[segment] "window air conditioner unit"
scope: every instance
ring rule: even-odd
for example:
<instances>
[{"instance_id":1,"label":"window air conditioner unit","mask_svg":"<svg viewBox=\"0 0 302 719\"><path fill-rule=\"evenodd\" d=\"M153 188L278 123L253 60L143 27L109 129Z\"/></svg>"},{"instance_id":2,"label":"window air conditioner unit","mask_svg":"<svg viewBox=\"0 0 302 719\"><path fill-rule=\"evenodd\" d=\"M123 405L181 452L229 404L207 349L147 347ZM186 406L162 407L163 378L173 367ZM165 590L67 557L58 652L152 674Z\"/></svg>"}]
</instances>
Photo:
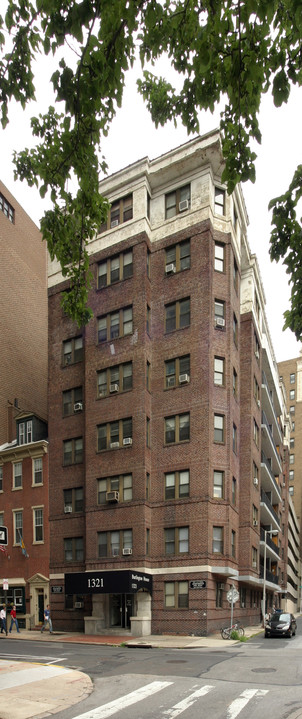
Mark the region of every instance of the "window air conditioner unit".
<instances>
[{"instance_id":1,"label":"window air conditioner unit","mask_svg":"<svg viewBox=\"0 0 302 719\"><path fill-rule=\"evenodd\" d=\"M74 603L75 608L79 609L84 607L84 602L75 602L75 605Z\"/></svg>"},{"instance_id":2,"label":"window air conditioner unit","mask_svg":"<svg viewBox=\"0 0 302 719\"><path fill-rule=\"evenodd\" d=\"M255 477L253 481L255 487L258 487L259 481L257 477Z\"/></svg>"},{"instance_id":3,"label":"window air conditioner unit","mask_svg":"<svg viewBox=\"0 0 302 719\"><path fill-rule=\"evenodd\" d=\"M167 385L168 387L172 387L175 386L175 376L168 376L167 379Z\"/></svg>"},{"instance_id":4,"label":"window air conditioner unit","mask_svg":"<svg viewBox=\"0 0 302 719\"><path fill-rule=\"evenodd\" d=\"M260 401L258 398L257 403L257 405L260 409Z\"/></svg>"},{"instance_id":5,"label":"window air conditioner unit","mask_svg":"<svg viewBox=\"0 0 302 719\"><path fill-rule=\"evenodd\" d=\"M126 446L131 446L132 444L132 438L130 437L128 437L123 439L123 445Z\"/></svg>"},{"instance_id":6,"label":"window air conditioner unit","mask_svg":"<svg viewBox=\"0 0 302 719\"><path fill-rule=\"evenodd\" d=\"M189 202L188 200L184 200L179 203L179 212L182 212L188 209L189 209Z\"/></svg>"},{"instance_id":7,"label":"window air conditioner unit","mask_svg":"<svg viewBox=\"0 0 302 719\"><path fill-rule=\"evenodd\" d=\"M224 590L224 584L222 583L218 583L218 589L220 590Z\"/></svg>"},{"instance_id":8,"label":"window air conditioner unit","mask_svg":"<svg viewBox=\"0 0 302 719\"><path fill-rule=\"evenodd\" d=\"M168 274L175 273L176 271L176 267L174 263L170 263L166 265L165 269L165 273Z\"/></svg>"},{"instance_id":9,"label":"window air conditioner unit","mask_svg":"<svg viewBox=\"0 0 302 719\"><path fill-rule=\"evenodd\" d=\"M123 548L123 555L132 555L132 548Z\"/></svg>"},{"instance_id":10,"label":"window air conditioner unit","mask_svg":"<svg viewBox=\"0 0 302 719\"><path fill-rule=\"evenodd\" d=\"M119 391L119 385L117 384L110 384L110 393L114 393Z\"/></svg>"},{"instance_id":11,"label":"window air conditioner unit","mask_svg":"<svg viewBox=\"0 0 302 719\"><path fill-rule=\"evenodd\" d=\"M259 351L257 350L255 350L255 355L256 359L259 359Z\"/></svg>"},{"instance_id":12,"label":"window air conditioner unit","mask_svg":"<svg viewBox=\"0 0 302 719\"><path fill-rule=\"evenodd\" d=\"M253 522L253 526L256 526L254 527L258 526L258 520L254 519Z\"/></svg>"},{"instance_id":13,"label":"window air conditioner unit","mask_svg":"<svg viewBox=\"0 0 302 719\"><path fill-rule=\"evenodd\" d=\"M113 449L118 448L119 446L119 442L111 442L110 444L110 448Z\"/></svg>"},{"instance_id":14,"label":"window air conditioner unit","mask_svg":"<svg viewBox=\"0 0 302 719\"><path fill-rule=\"evenodd\" d=\"M106 494L106 501L109 502L118 502L119 500L119 492L117 491L108 491Z\"/></svg>"},{"instance_id":15,"label":"window air conditioner unit","mask_svg":"<svg viewBox=\"0 0 302 719\"><path fill-rule=\"evenodd\" d=\"M180 375L179 376L179 384L188 383L190 379L190 378L188 374L182 374Z\"/></svg>"},{"instance_id":16,"label":"window air conditioner unit","mask_svg":"<svg viewBox=\"0 0 302 719\"><path fill-rule=\"evenodd\" d=\"M252 565L253 568L257 568L257 563L258 562L254 561L253 560Z\"/></svg>"},{"instance_id":17,"label":"window air conditioner unit","mask_svg":"<svg viewBox=\"0 0 302 719\"><path fill-rule=\"evenodd\" d=\"M82 411L83 407L83 406L82 402L78 402L74 404L74 412L77 412Z\"/></svg>"},{"instance_id":18,"label":"window air conditioner unit","mask_svg":"<svg viewBox=\"0 0 302 719\"><path fill-rule=\"evenodd\" d=\"M114 547L112 551L112 556L119 556L119 549L118 547Z\"/></svg>"},{"instance_id":19,"label":"window air conditioner unit","mask_svg":"<svg viewBox=\"0 0 302 719\"><path fill-rule=\"evenodd\" d=\"M225 327L225 319L221 317L216 317L215 320L215 326L221 328Z\"/></svg>"},{"instance_id":20,"label":"window air conditioner unit","mask_svg":"<svg viewBox=\"0 0 302 719\"><path fill-rule=\"evenodd\" d=\"M119 222L119 220L117 219L112 221L111 222L111 228L118 226Z\"/></svg>"},{"instance_id":21,"label":"window air conditioner unit","mask_svg":"<svg viewBox=\"0 0 302 719\"><path fill-rule=\"evenodd\" d=\"M72 513L72 505L65 505L64 510L65 513Z\"/></svg>"}]
</instances>

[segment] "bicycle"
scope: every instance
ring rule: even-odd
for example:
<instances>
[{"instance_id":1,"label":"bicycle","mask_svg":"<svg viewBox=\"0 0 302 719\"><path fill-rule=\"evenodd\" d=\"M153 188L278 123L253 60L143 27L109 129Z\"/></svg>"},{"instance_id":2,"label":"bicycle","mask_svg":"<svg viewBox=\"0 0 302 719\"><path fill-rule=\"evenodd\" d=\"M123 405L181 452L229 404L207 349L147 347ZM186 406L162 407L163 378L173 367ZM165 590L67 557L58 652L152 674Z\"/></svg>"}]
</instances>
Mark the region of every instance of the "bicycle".
<instances>
[{"instance_id":1,"label":"bicycle","mask_svg":"<svg viewBox=\"0 0 302 719\"><path fill-rule=\"evenodd\" d=\"M235 623L231 626L223 628L221 628L221 635L223 639L230 639L232 638L232 634L233 632L237 632L239 636L239 637L243 637L245 634L244 627L237 622L238 623Z\"/></svg>"}]
</instances>

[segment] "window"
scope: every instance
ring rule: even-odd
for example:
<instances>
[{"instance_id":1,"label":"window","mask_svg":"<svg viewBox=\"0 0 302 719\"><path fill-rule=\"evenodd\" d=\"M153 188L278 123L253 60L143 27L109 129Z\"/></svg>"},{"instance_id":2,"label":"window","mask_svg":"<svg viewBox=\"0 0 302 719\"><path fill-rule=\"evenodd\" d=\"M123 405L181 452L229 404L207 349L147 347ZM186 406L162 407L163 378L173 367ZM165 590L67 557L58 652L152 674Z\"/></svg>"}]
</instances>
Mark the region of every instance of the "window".
<instances>
[{"instance_id":1,"label":"window","mask_svg":"<svg viewBox=\"0 0 302 719\"><path fill-rule=\"evenodd\" d=\"M190 240L185 240L185 241L167 248L166 247L165 254L165 270L166 274L171 274L185 270L190 268Z\"/></svg>"},{"instance_id":2,"label":"window","mask_svg":"<svg viewBox=\"0 0 302 719\"><path fill-rule=\"evenodd\" d=\"M166 389L187 384L190 380L190 355L186 355L181 357L165 361L165 387Z\"/></svg>"},{"instance_id":3,"label":"window","mask_svg":"<svg viewBox=\"0 0 302 719\"><path fill-rule=\"evenodd\" d=\"M65 366L79 362L83 359L83 337L77 337L63 342L63 366Z\"/></svg>"},{"instance_id":4,"label":"window","mask_svg":"<svg viewBox=\"0 0 302 719\"><path fill-rule=\"evenodd\" d=\"M291 373L290 376L290 384L295 384L295 373Z\"/></svg>"},{"instance_id":5,"label":"window","mask_svg":"<svg viewBox=\"0 0 302 719\"><path fill-rule=\"evenodd\" d=\"M131 249L125 252L103 261L98 264L98 280L97 284L98 290L133 276L133 253Z\"/></svg>"},{"instance_id":6,"label":"window","mask_svg":"<svg viewBox=\"0 0 302 719\"><path fill-rule=\"evenodd\" d=\"M78 411L81 411L83 402L83 394L82 387L79 387L67 390L62 393L63 405L63 416L65 417L73 414Z\"/></svg>"},{"instance_id":7,"label":"window","mask_svg":"<svg viewBox=\"0 0 302 719\"><path fill-rule=\"evenodd\" d=\"M293 449L295 446L295 438L290 438L290 449Z\"/></svg>"},{"instance_id":8,"label":"window","mask_svg":"<svg viewBox=\"0 0 302 719\"><path fill-rule=\"evenodd\" d=\"M215 242L214 267L215 270L219 272L224 272L225 270L225 245L220 243Z\"/></svg>"},{"instance_id":9,"label":"window","mask_svg":"<svg viewBox=\"0 0 302 719\"><path fill-rule=\"evenodd\" d=\"M189 604L188 599L188 581L181 581L179 582L165 582L165 593L164 602L165 608L170 609L188 608Z\"/></svg>"},{"instance_id":10,"label":"window","mask_svg":"<svg viewBox=\"0 0 302 719\"><path fill-rule=\"evenodd\" d=\"M252 516L253 526L258 526L258 508L254 505L253 504L252 511Z\"/></svg>"},{"instance_id":11,"label":"window","mask_svg":"<svg viewBox=\"0 0 302 719\"><path fill-rule=\"evenodd\" d=\"M294 481L294 470L290 470L289 473L289 481Z\"/></svg>"},{"instance_id":12,"label":"window","mask_svg":"<svg viewBox=\"0 0 302 719\"><path fill-rule=\"evenodd\" d=\"M33 511L34 543L40 543L44 541L44 535L43 512L43 507L38 507L40 508L34 508Z\"/></svg>"},{"instance_id":13,"label":"window","mask_svg":"<svg viewBox=\"0 0 302 719\"><path fill-rule=\"evenodd\" d=\"M174 499L181 499L189 496L189 470L179 470L181 471L169 472L165 474L165 500Z\"/></svg>"},{"instance_id":14,"label":"window","mask_svg":"<svg viewBox=\"0 0 302 719\"><path fill-rule=\"evenodd\" d=\"M22 462L17 462L13 464L13 489L17 489L22 488Z\"/></svg>"},{"instance_id":15,"label":"window","mask_svg":"<svg viewBox=\"0 0 302 719\"><path fill-rule=\"evenodd\" d=\"M146 445L149 449L150 447L150 418L148 417L146 417Z\"/></svg>"},{"instance_id":16,"label":"window","mask_svg":"<svg viewBox=\"0 0 302 719\"><path fill-rule=\"evenodd\" d=\"M235 531L232 530L231 535L231 554L232 558L235 558L236 556L236 535Z\"/></svg>"},{"instance_id":17,"label":"window","mask_svg":"<svg viewBox=\"0 0 302 719\"><path fill-rule=\"evenodd\" d=\"M225 215L225 190L221 189L222 188L215 187L215 201L214 208L215 214L222 216Z\"/></svg>"},{"instance_id":18,"label":"window","mask_svg":"<svg viewBox=\"0 0 302 719\"><path fill-rule=\"evenodd\" d=\"M121 530L105 532L98 532L98 558L106 557L119 556L123 554L123 550L128 550L132 550L133 544L132 539L132 529L124 529L126 530ZM132 553L132 551L128 553Z\"/></svg>"},{"instance_id":19,"label":"window","mask_svg":"<svg viewBox=\"0 0 302 719\"><path fill-rule=\"evenodd\" d=\"M165 540L165 553L166 555L187 553L189 550L189 527L178 527L176 528L169 528L164 530Z\"/></svg>"},{"instance_id":20,"label":"window","mask_svg":"<svg viewBox=\"0 0 302 719\"><path fill-rule=\"evenodd\" d=\"M37 459L33 459L33 484L35 485L39 485L43 484L43 463L42 458L35 458Z\"/></svg>"},{"instance_id":21,"label":"window","mask_svg":"<svg viewBox=\"0 0 302 719\"><path fill-rule=\"evenodd\" d=\"M216 582L216 607L218 608L222 608L223 604L223 584L219 582Z\"/></svg>"},{"instance_id":22,"label":"window","mask_svg":"<svg viewBox=\"0 0 302 719\"><path fill-rule=\"evenodd\" d=\"M150 498L150 473L148 472L146 472L146 499L149 500Z\"/></svg>"},{"instance_id":23,"label":"window","mask_svg":"<svg viewBox=\"0 0 302 719\"><path fill-rule=\"evenodd\" d=\"M190 298L186 298L172 303L165 306L165 331L169 332L186 327L190 325Z\"/></svg>"},{"instance_id":24,"label":"window","mask_svg":"<svg viewBox=\"0 0 302 719\"><path fill-rule=\"evenodd\" d=\"M241 608L247 607L246 606L246 588L241 586L239 589L240 595L240 604Z\"/></svg>"},{"instance_id":25,"label":"window","mask_svg":"<svg viewBox=\"0 0 302 719\"><path fill-rule=\"evenodd\" d=\"M254 418L253 423L253 438L255 443L258 448L259 445L259 428Z\"/></svg>"},{"instance_id":26,"label":"window","mask_svg":"<svg viewBox=\"0 0 302 719\"><path fill-rule=\"evenodd\" d=\"M218 498L220 499L224 497L224 472L222 471L214 470L213 491L213 497Z\"/></svg>"},{"instance_id":27,"label":"window","mask_svg":"<svg viewBox=\"0 0 302 719\"><path fill-rule=\"evenodd\" d=\"M238 376L236 371L234 367L233 369L233 395L236 399L238 395Z\"/></svg>"},{"instance_id":28,"label":"window","mask_svg":"<svg viewBox=\"0 0 302 719\"><path fill-rule=\"evenodd\" d=\"M225 376L225 359L220 357L215 357L214 360L214 383L215 385L224 386Z\"/></svg>"},{"instance_id":29,"label":"window","mask_svg":"<svg viewBox=\"0 0 302 719\"><path fill-rule=\"evenodd\" d=\"M233 476L232 481L232 503L235 507L237 503L237 483L235 478Z\"/></svg>"},{"instance_id":30,"label":"window","mask_svg":"<svg viewBox=\"0 0 302 719\"><path fill-rule=\"evenodd\" d=\"M225 420L224 415L216 414L214 414L214 442L219 443L224 443L224 431L225 433L224 424Z\"/></svg>"},{"instance_id":31,"label":"window","mask_svg":"<svg viewBox=\"0 0 302 719\"><path fill-rule=\"evenodd\" d=\"M253 463L253 479L258 479L259 481L259 470L256 464L255 463L254 461Z\"/></svg>"},{"instance_id":32,"label":"window","mask_svg":"<svg viewBox=\"0 0 302 719\"><path fill-rule=\"evenodd\" d=\"M294 495L294 486L290 486L289 489L289 495L292 496Z\"/></svg>"},{"instance_id":33,"label":"window","mask_svg":"<svg viewBox=\"0 0 302 719\"><path fill-rule=\"evenodd\" d=\"M64 539L64 550L65 562L83 562L84 558L84 546L83 537L76 537L74 538L70 538Z\"/></svg>"},{"instance_id":34,"label":"window","mask_svg":"<svg viewBox=\"0 0 302 719\"><path fill-rule=\"evenodd\" d=\"M260 357L260 344L257 336L255 332L254 334L254 353L257 360L258 361Z\"/></svg>"},{"instance_id":35,"label":"window","mask_svg":"<svg viewBox=\"0 0 302 719\"><path fill-rule=\"evenodd\" d=\"M110 500L106 497L107 493L118 492L116 496L120 502L131 501L132 499L132 474L127 474L123 475L120 475L98 479L97 484L98 499L97 500L99 505L101 504L105 504Z\"/></svg>"},{"instance_id":36,"label":"window","mask_svg":"<svg viewBox=\"0 0 302 719\"><path fill-rule=\"evenodd\" d=\"M149 361L147 361L146 366L146 388L150 393L151 389L151 366Z\"/></svg>"},{"instance_id":37,"label":"window","mask_svg":"<svg viewBox=\"0 0 302 719\"><path fill-rule=\"evenodd\" d=\"M64 466L81 463L83 460L83 437L63 441L63 464Z\"/></svg>"},{"instance_id":38,"label":"window","mask_svg":"<svg viewBox=\"0 0 302 719\"><path fill-rule=\"evenodd\" d=\"M97 428L97 451L101 451L109 449L115 449L119 447L126 447L132 445L132 417L124 419L100 425Z\"/></svg>"},{"instance_id":39,"label":"window","mask_svg":"<svg viewBox=\"0 0 302 719\"><path fill-rule=\"evenodd\" d=\"M100 398L119 392L124 392L132 389L133 383L133 372L132 361L124 364L118 365L102 370L97 373L97 396Z\"/></svg>"},{"instance_id":40,"label":"window","mask_svg":"<svg viewBox=\"0 0 302 719\"><path fill-rule=\"evenodd\" d=\"M257 403L260 403L260 390L258 382L255 376L254 375L253 387L253 391L254 397Z\"/></svg>"},{"instance_id":41,"label":"window","mask_svg":"<svg viewBox=\"0 0 302 719\"><path fill-rule=\"evenodd\" d=\"M29 421L19 423L18 428L18 443L21 445L26 444L32 442L32 429L33 425L32 420L27 420Z\"/></svg>"},{"instance_id":42,"label":"window","mask_svg":"<svg viewBox=\"0 0 302 719\"><path fill-rule=\"evenodd\" d=\"M238 345L238 322L235 313L233 315L233 339L236 346Z\"/></svg>"},{"instance_id":43,"label":"window","mask_svg":"<svg viewBox=\"0 0 302 719\"><path fill-rule=\"evenodd\" d=\"M149 250L147 250L147 276L150 280L151 276L151 254Z\"/></svg>"},{"instance_id":44,"label":"window","mask_svg":"<svg viewBox=\"0 0 302 719\"><path fill-rule=\"evenodd\" d=\"M190 185L187 185L180 188L165 195L165 218L167 219L172 217L186 210L190 209Z\"/></svg>"},{"instance_id":45,"label":"window","mask_svg":"<svg viewBox=\"0 0 302 719\"><path fill-rule=\"evenodd\" d=\"M115 227L133 218L133 197L131 193L129 195L112 202L110 210L108 213L107 220L101 225L100 229L100 233Z\"/></svg>"},{"instance_id":46,"label":"window","mask_svg":"<svg viewBox=\"0 0 302 719\"><path fill-rule=\"evenodd\" d=\"M223 553L223 528L218 526L214 526L213 529L213 553Z\"/></svg>"},{"instance_id":47,"label":"window","mask_svg":"<svg viewBox=\"0 0 302 719\"><path fill-rule=\"evenodd\" d=\"M294 399L295 401L295 389L291 389L293 390L290 390L289 395L289 399L293 401Z\"/></svg>"},{"instance_id":48,"label":"window","mask_svg":"<svg viewBox=\"0 0 302 719\"><path fill-rule=\"evenodd\" d=\"M226 302L215 299L214 308L215 327L219 329L223 329L225 326L225 303Z\"/></svg>"},{"instance_id":49,"label":"window","mask_svg":"<svg viewBox=\"0 0 302 719\"><path fill-rule=\"evenodd\" d=\"M14 223L15 219L15 211L11 204L8 202L2 193L0 193L0 211L2 211L4 215L8 218L11 223Z\"/></svg>"},{"instance_id":50,"label":"window","mask_svg":"<svg viewBox=\"0 0 302 719\"><path fill-rule=\"evenodd\" d=\"M0 526L5 526L4 523L4 512L0 512Z\"/></svg>"},{"instance_id":51,"label":"window","mask_svg":"<svg viewBox=\"0 0 302 719\"><path fill-rule=\"evenodd\" d=\"M292 420L292 432L295 432L295 421Z\"/></svg>"},{"instance_id":52,"label":"window","mask_svg":"<svg viewBox=\"0 0 302 719\"><path fill-rule=\"evenodd\" d=\"M294 464L295 459L295 455L294 454L290 454L289 457L289 462L290 464Z\"/></svg>"},{"instance_id":53,"label":"window","mask_svg":"<svg viewBox=\"0 0 302 719\"><path fill-rule=\"evenodd\" d=\"M233 282L236 293L238 294L239 282L239 277L238 266L236 261L234 257L233 268Z\"/></svg>"},{"instance_id":54,"label":"window","mask_svg":"<svg viewBox=\"0 0 302 719\"><path fill-rule=\"evenodd\" d=\"M147 304L146 311L146 330L149 335L150 335L151 327L151 311L149 306Z\"/></svg>"},{"instance_id":55,"label":"window","mask_svg":"<svg viewBox=\"0 0 302 719\"><path fill-rule=\"evenodd\" d=\"M233 451L236 455L237 453L238 448L237 445L237 428L235 424L233 422L232 444L233 448Z\"/></svg>"},{"instance_id":56,"label":"window","mask_svg":"<svg viewBox=\"0 0 302 719\"><path fill-rule=\"evenodd\" d=\"M190 439L190 415L188 412L187 414L183 414L165 418L165 444L177 443L179 442L186 441Z\"/></svg>"},{"instance_id":57,"label":"window","mask_svg":"<svg viewBox=\"0 0 302 719\"><path fill-rule=\"evenodd\" d=\"M148 528L146 528L146 547L145 552L146 550L146 555L149 556L150 554L150 529Z\"/></svg>"},{"instance_id":58,"label":"window","mask_svg":"<svg viewBox=\"0 0 302 719\"><path fill-rule=\"evenodd\" d=\"M14 528L14 544L16 545L20 544L20 539L22 539L23 535L23 511L21 510L17 510L13 512Z\"/></svg>"},{"instance_id":59,"label":"window","mask_svg":"<svg viewBox=\"0 0 302 719\"><path fill-rule=\"evenodd\" d=\"M290 407L290 414L293 415L295 414L295 407L296 406L292 405Z\"/></svg>"},{"instance_id":60,"label":"window","mask_svg":"<svg viewBox=\"0 0 302 719\"><path fill-rule=\"evenodd\" d=\"M132 306L130 306L116 311L103 316L98 319L98 343L106 342L107 341L132 334L133 328L133 321Z\"/></svg>"},{"instance_id":61,"label":"window","mask_svg":"<svg viewBox=\"0 0 302 719\"><path fill-rule=\"evenodd\" d=\"M4 466L0 465L0 490L2 493L3 489L3 467Z\"/></svg>"},{"instance_id":62,"label":"window","mask_svg":"<svg viewBox=\"0 0 302 719\"><path fill-rule=\"evenodd\" d=\"M64 503L64 513L82 512L84 508L84 496L83 487L78 487L76 488L72 488L63 490Z\"/></svg>"}]
</instances>

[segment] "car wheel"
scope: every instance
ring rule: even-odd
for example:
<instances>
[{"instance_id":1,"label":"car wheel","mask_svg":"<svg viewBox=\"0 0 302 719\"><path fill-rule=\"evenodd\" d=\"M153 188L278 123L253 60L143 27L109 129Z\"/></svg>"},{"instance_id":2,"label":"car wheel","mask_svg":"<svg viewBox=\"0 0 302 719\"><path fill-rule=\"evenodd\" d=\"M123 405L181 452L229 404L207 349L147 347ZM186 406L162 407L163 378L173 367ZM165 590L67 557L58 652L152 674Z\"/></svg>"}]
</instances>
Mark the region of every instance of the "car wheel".
<instances>
[{"instance_id":1,"label":"car wheel","mask_svg":"<svg viewBox=\"0 0 302 719\"><path fill-rule=\"evenodd\" d=\"M264 637L267 638L269 638L270 635L266 632L265 633Z\"/></svg>"}]
</instances>

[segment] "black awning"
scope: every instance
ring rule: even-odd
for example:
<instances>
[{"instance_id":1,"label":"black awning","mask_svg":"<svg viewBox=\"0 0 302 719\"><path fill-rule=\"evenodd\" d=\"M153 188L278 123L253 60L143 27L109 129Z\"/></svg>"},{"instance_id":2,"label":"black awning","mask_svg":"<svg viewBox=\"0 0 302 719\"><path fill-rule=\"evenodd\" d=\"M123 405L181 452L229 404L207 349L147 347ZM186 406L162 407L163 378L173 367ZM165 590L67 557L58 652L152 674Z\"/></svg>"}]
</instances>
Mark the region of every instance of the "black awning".
<instances>
[{"instance_id":1,"label":"black awning","mask_svg":"<svg viewBox=\"0 0 302 719\"><path fill-rule=\"evenodd\" d=\"M97 594L118 593L123 594L130 593L135 593L142 589L146 590L152 595L152 575L133 570L123 570L119 571L102 571L71 573L65 574L65 594Z\"/></svg>"}]
</instances>

